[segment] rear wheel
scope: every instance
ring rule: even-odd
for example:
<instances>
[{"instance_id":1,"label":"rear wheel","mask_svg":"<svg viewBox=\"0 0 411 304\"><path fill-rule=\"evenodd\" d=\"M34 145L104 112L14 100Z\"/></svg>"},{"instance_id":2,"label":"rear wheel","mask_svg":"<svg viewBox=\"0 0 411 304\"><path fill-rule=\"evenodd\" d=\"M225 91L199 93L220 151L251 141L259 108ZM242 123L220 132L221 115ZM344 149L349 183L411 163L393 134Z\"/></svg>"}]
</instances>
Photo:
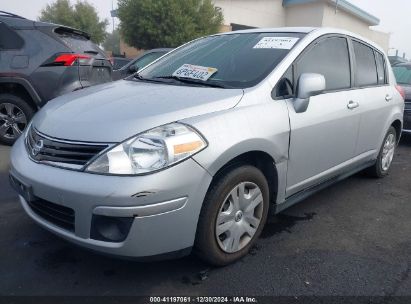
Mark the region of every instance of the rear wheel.
<instances>
[{"instance_id":1,"label":"rear wheel","mask_svg":"<svg viewBox=\"0 0 411 304\"><path fill-rule=\"evenodd\" d=\"M197 231L195 249L200 258L211 264L219 266L226 265L235 261L246 255L253 244L260 234L266 221L269 207L269 190L267 182L261 171L252 166L245 165L227 171L212 185L207 194L200 216Z\"/></svg>"},{"instance_id":2,"label":"rear wheel","mask_svg":"<svg viewBox=\"0 0 411 304\"><path fill-rule=\"evenodd\" d=\"M13 144L21 134L22 134L31 118L32 118L34 114L34 110L28 105L26 101L19 97L14 95L8 94L0 94L0 142L9 145Z\"/></svg>"},{"instance_id":3,"label":"rear wheel","mask_svg":"<svg viewBox=\"0 0 411 304\"><path fill-rule=\"evenodd\" d=\"M368 169L368 173L373 176L381 178L385 176L389 173L395 152L396 147L397 143L397 133L394 127L391 126L388 131L385 137L376 162L373 166Z\"/></svg>"}]
</instances>

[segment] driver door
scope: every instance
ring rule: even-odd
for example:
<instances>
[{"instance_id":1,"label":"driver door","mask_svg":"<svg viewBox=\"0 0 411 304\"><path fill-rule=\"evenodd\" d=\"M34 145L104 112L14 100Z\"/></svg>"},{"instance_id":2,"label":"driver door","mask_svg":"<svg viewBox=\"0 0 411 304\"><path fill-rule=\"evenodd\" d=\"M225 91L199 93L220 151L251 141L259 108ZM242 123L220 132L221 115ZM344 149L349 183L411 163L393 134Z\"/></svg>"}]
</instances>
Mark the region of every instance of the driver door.
<instances>
[{"instance_id":1,"label":"driver door","mask_svg":"<svg viewBox=\"0 0 411 304\"><path fill-rule=\"evenodd\" d=\"M289 99L288 104L291 131L290 138L286 196L288 197L302 190L315 185L330 178L344 168L346 163L353 159L356 148L360 119L356 105L356 90L350 90L352 77L348 42L345 37L333 36L328 36L316 41L294 62L294 79L298 80L299 76L304 73L315 73L322 74L326 81L326 91L319 95L311 97L307 110L302 113L296 113L293 106L293 100Z\"/></svg>"}]
</instances>

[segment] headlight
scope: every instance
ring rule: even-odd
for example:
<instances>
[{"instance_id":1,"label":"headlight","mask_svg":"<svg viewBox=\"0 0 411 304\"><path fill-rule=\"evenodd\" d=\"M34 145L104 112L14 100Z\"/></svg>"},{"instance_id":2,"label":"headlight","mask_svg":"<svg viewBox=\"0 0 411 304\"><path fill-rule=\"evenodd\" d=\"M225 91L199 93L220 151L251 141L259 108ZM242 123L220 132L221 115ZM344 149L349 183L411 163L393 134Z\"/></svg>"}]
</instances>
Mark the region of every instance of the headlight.
<instances>
[{"instance_id":1,"label":"headlight","mask_svg":"<svg viewBox=\"0 0 411 304\"><path fill-rule=\"evenodd\" d=\"M186 159L205 148L207 145L206 141L194 130L188 126L177 123L173 123L152 129L144 133L138 135L112 148L99 157L86 168L86 172L120 175L135 175L147 173L163 169Z\"/></svg>"}]
</instances>

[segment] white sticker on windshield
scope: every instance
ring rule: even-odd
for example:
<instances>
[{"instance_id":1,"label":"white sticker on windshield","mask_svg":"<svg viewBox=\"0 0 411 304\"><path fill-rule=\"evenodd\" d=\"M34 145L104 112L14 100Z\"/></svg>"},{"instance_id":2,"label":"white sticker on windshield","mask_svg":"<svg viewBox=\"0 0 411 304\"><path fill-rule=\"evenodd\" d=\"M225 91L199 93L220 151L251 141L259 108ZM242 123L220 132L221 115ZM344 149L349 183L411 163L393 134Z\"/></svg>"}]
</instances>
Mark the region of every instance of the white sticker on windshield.
<instances>
[{"instance_id":1,"label":"white sticker on windshield","mask_svg":"<svg viewBox=\"0 0 411 304\"><path fill-rule=\"evenodd\" d=\"M264 37L253 47L256 49L291 49L299 39L300 38L292 37Z\"/></svg>"},{"instance_id":2,"label":"white sticker on windshield","mask_svg":"<svg viewBox=\"0 0 411 304\"><path fill-rule=\"evenodd\" d=\"M195 79L199 80L206 81L215 73L219 70L218 69L209 67L198 66L189 64L184 64L184 65L177 69L172 75L172 76L176 76L178 77Z\"/></svg>"}]
</instances>

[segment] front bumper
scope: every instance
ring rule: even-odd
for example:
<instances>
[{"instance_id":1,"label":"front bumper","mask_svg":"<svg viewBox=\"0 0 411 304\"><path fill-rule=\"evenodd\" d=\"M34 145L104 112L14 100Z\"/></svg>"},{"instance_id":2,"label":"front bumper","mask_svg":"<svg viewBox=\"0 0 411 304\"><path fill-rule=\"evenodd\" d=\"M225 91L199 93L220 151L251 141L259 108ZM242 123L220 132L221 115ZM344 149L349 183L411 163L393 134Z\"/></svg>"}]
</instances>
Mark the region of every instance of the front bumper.
<instances>
[{"instance_id":1,"label":"front bumper","mask_svg":"<svg viewBox=\"0 0 411 304\"><path fill-rule=\"evenodd\" d=\"M146 257L165 254L182 250L193 246L194 242L198 218L204 198L212 178L204 169L193 160L189 159L173 167L150 175L131 177L107 176L67 170L36 163L29 159L22 136L13 147L11 154L11 165L10 174L17 180L30 187L31 195L42 200L61 206L65 206L74 210L74 230L70 231L52 223L35 211L24 196L20 195L21 204L28 215L41 226L66 239L81 246L108 254L130 257ZM118 242L112 242L102 241L91 238L92 222L93 215L98 215L112 217L133 217L132 223L129 231L124 241Z\"/></svg>"}]
</instances>

